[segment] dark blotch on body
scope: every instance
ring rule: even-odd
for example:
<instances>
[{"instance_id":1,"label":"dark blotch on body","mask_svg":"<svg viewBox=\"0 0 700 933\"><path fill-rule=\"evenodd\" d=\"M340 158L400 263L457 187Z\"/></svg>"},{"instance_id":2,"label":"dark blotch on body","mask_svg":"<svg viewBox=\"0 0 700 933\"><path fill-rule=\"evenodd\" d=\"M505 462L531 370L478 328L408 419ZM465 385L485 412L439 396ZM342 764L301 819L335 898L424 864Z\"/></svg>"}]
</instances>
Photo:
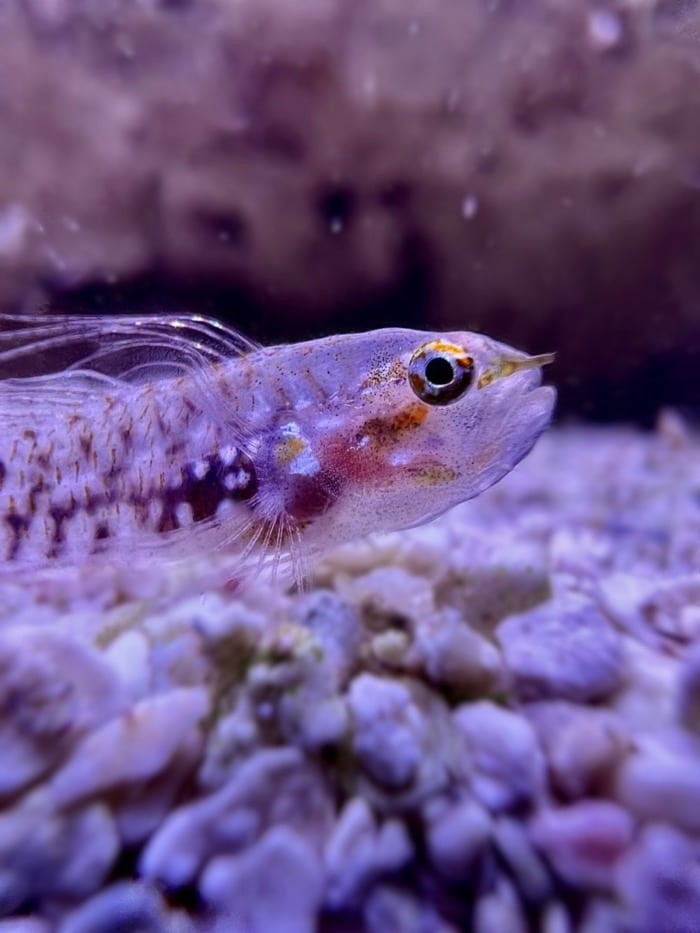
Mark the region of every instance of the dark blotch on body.
<instances>
[{"instance_id":1,"label":"dark blotch on body","mask_svg":"<svg viewBox=\"0 0 700 933\"><path fill-rule=\"evenodd\" d=\"M49 514L54 524L53 533L48 554L52 558L57 556L65 542L64 523L75 515L78 509L77 503L72 503L69 508L56 507L52 507Z\"/></svg>"},{"instance_id":2,"label":"dark blotch on body","mask_svg":"<svg viewBox=\"0 0 700 933\"><path fill-rule=\"evenodd\" d=\"M46 556L53 559L59 557L66 544L66 526L80 511L92 516L98 509L122 506L133 510L137 523L146 528L162 533L179 529L180 525L177 514L178 505L189 504L195 524L213 518L222 502L227 501L241 503L252 499L258 491L258 480L254 464L250 457L241 451L236 451L233 457L224 461L218 453L212 454L197 462L188 463L183 470L181 483L175 487L161 486L140 491L134 488L121 494L112 480L121 469L108 471L105 477L104 491L98 491L86 484L81 498L72 497L67 505L48 507L48 514L53 524ZM12 504L3 519L12 533L6 557L8 561L16 559L29 530L33 516L38 513L37 498L47 491L42 477L29 489L28 514L19 514ZM116 533L107 521L98 521L93 532L93 553L105 550L105 542ZM160 516L154 529L151 505L155 502L161 504ZM7 467L0 460L0 489L5 480ZM55 481L60 484L60 474Z\"/></svg>"},{"instance_id":3,"label":"dark blotch on body","mask_svg":"<svg viewBox=\"0 0 700 933\"><path fill-rule=\"evenodd\" d=\"M19 551L22 540L27 534L30 524L30 519L26 516L18 514L14 512L11 512L5 516L5 522L9 527L12 532L13 536L8 549L7 560L11 560L15 559Z\"/></svg>"},{"instance_id":4,"label":"dark blotch on body","mask_svg":"<svg viewBox=\"0 0 700 933\"><path fill-rule=\"evenodd\" d=\"M329 474L321 472L313 476L295 476L291 482L287 480L289 490L285 502L285 512L302 525L325 513L330 506L337 500L339 491Z\"/></svg>"},{"instance_id":5,"label":"dark blotch on body","mask_svg":"<svg viewBox=\"0 0 700 933\"><path fill-rule=\"evenodd\" d=\"M237 451L231 463L224 463L218 454L210 455L198 463L191 463L184 467L182 483L173 489L165 489L161 494L163 505L158 531L167 532L178 528L177 507L182 504L188 504L191 508L194 523L198 523L214 517L223 501L242 502L250 500L258 490L257 476L253 462L248 455L241 451Z\"/></svg>"},{"instance_id":6,"label":"dark blotch on body","mask_svg":"<svg viewBox=\"0 0 700 933\"><path fill-rule=\"evenodd\" d=\"M111 534L109 526L106 522L99 522L95 530L93 553L100 553L106 550L106 546L104 542L110 538Z\"/></svg>"},{"instance_id":7,"label":"dark blotch on body","mask_svg":"<svg viewBox=\"0 0 700 933\"><path fill-rule=\"evenodd\" d=\"M93 437L92 433L80 435L79 441L84 460L89 461L93 448Z\"/></svg>"}]
</instances>

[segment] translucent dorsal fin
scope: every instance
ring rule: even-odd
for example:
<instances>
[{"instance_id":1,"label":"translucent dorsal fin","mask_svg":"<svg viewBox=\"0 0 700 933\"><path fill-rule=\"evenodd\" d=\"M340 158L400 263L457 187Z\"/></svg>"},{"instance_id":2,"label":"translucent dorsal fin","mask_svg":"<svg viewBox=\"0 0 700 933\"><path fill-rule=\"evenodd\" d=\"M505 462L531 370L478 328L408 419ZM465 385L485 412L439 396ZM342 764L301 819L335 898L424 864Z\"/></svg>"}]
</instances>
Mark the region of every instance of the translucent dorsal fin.
<instances>
[{"instance_id":1,"label":"translucent dorsal fin","mask_svg":"<svg viewBox=\"0 0 700 933\"><path fill-rule=\"evenodd\" d=\"M145 382L162 375L175 375L190 372L196 365L218 363L254 351L258 346L226 325L199 315L88 316L8 315L0 314L0 380L32 378L78 371L85 376L107 377L124 382Z\"/></svg>"}]
</instances>

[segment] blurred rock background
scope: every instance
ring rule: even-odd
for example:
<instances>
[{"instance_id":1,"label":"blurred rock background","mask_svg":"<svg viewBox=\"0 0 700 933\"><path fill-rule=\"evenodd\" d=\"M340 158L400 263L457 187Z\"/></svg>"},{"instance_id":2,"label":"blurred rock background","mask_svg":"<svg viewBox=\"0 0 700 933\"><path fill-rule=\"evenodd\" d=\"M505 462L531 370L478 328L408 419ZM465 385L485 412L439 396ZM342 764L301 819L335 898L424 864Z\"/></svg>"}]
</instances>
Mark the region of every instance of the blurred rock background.
<instances>
[{"instance_id":1,"label":"blurred rock background","mask_svg":"<svg viewBox=\"0 0 700 933\"><path fill-rule=\"evenodd\" d=\"M650 420L662 404L697 409L700 384L700 11L695 0L560 3L556 0L372 0L6 0L0 7L0 305L3 310L193 310L221 317L266 342L389 324L478 329L532 351L558 350L553 379L561 388L562 411L589 418Z\"/></svg>"}]
</instances>

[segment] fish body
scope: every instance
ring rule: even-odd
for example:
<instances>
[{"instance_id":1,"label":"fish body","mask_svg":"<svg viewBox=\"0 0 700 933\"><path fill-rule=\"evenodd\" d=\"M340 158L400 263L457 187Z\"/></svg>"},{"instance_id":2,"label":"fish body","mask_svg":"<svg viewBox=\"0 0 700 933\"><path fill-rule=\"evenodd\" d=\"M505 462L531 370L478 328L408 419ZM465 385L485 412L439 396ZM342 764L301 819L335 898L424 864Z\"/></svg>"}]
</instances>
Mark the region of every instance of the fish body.
<instances>
[{"instance_id":1,"label":"fish body","mask_svg":"<svg viewBox=\"0 0 700 933\"><path fill-rule=\"evenodd\" d=\"M200 318L0 318L0 564L33 569L80 562L94 555L130 560L139 554L183 556L225 548L235 553L242 568L267 558L291 557L298 578L310 554L374 531L400 529L426 521L491 486L514 467L549 423L556 398L553 388L541 386L540 368L550 357L529 357L485 336L468 332L440 334L397 328L330 337L292 345L259 348L218 323Z\"/></svg>"}]
</instances>

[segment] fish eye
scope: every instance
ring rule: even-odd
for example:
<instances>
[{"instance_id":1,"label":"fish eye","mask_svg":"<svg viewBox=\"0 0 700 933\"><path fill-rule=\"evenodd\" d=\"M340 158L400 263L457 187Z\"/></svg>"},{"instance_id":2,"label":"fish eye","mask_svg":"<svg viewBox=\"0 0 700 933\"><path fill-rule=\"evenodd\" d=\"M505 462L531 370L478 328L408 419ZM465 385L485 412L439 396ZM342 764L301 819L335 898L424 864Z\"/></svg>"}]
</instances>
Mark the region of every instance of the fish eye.
<instances>
[{"instance_id":1,"label":"fish eye","mask_svg":"<svg viewBox=\"0 0 700 933\"><path fill-rule=\"evenodd\" d=\"M474 361L462 347L442 341L432 341L419 347L412 355L408 369L408 377L412 390L421 401L431 405L447 405L457 400L464 394L471 384L474 371Z\"/></svg>"}]
</instances>

